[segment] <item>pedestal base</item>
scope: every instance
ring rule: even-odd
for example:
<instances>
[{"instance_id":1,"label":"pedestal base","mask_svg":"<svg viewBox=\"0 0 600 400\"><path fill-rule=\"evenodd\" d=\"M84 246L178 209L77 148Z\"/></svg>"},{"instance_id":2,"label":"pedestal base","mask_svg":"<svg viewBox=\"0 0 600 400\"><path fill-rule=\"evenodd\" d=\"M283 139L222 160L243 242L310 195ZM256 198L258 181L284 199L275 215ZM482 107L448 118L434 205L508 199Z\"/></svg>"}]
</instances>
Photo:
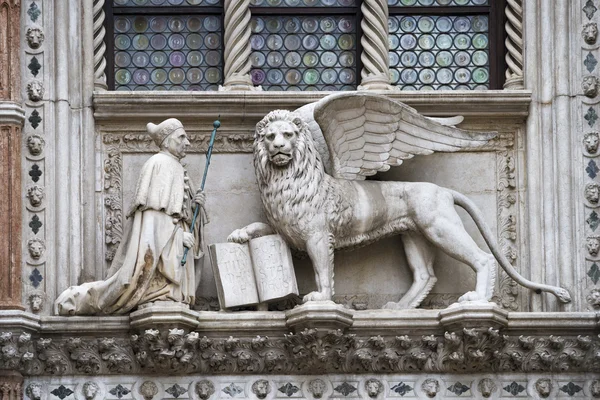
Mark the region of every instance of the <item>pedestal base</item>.
<instances>
[{"instance_id":1,"label":"pedestal base","mask_svg":"<svg viewBox=\"0 0 600 400\"><path fill-rule=\"evenodd\" d=\"M353 311L331 301L326 301L322 302L312 301L296 307L286 312L286 324L289 329L295 332L298 332L308 328L319 328L320 330L335 329L345 329L350 327L353 322Z\"/></svg>"},{"instance_id":2,"label":"pedestal base","mask_svg":"<svg viewBox=\"0 0 600 400\"><path fill-rule=\"evenodd\" d=\"M188 305L182 303L163 301L156 302L142 305L136 311L130 314L130 323L132 328L142 330L152 328L162 327L186 329L194 329L198 326L197 313L191 310Z\"/></svg>"},{"instance_id":3,"label":"pedestal base","mask_svg":"<svg viewBox=\"0 0 600 400\"><path fill-rule=\"evenodd\" d=\"M439 312L439 320L441 325L446 329L450 331L462 330L464 328L504 328L508 326L508 311L500 308L497 304L489 302L467 302L463 303L456 303L445 309Z\"/></svg>"}]
</instances>

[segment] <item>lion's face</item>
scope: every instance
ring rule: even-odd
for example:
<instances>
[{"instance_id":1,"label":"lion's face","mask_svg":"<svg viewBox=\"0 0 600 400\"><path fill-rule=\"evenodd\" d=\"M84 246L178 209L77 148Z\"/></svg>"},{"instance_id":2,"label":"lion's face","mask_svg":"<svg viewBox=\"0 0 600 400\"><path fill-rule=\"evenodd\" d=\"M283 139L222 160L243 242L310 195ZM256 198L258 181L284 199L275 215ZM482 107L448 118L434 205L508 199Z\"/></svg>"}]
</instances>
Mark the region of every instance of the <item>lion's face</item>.
<instances>
[{"instance_id":1,"label":"lion's face","mask_svg":"<svg viewBox=\"0 0 600 400\"><path fill-rule=\"evenodd\" d=\"M299 131L296 125L290 122L281 120L272 122L265 128L264 137L264 144L270 161L278 167L283 167L288 165L292 159L299 133Z\"/></svg>"}]
</instances>

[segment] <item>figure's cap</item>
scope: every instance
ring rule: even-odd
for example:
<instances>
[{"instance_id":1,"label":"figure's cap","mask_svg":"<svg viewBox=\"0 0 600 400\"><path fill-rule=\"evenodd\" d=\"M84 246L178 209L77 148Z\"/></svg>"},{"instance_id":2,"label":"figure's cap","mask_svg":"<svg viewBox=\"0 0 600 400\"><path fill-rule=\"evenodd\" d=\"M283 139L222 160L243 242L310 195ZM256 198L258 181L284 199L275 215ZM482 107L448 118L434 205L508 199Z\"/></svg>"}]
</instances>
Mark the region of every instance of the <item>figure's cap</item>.
<instances>
[{"instance_id":1,"label":"figure's cap","mask_svg":"<svg viewBox=\"0 0 600 400\"><path fill-rule=\"evenodd\" d=\"M177 119L175 118L171 118L164 121L158 125L151 123L147 123L147 131L159 148L162 143L170 134L179 129L183 127L182 123Z\"/></svg>"}]
</instances>

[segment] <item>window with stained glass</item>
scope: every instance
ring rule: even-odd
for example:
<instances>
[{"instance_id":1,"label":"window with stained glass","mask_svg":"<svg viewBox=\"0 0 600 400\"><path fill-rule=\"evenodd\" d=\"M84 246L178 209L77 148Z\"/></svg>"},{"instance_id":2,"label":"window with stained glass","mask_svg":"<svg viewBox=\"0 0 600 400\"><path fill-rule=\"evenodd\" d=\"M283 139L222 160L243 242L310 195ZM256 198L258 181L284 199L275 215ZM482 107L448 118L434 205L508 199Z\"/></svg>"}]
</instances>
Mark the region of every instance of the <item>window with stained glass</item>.
<instances>
[{"instance_id":1,"label":"window with stained glass","mask_svg":"<svg viewBox=\"0 0 600 400\"><path fill-rule=\"evenodd\" d=\"M358 42L360 21L358 15L359 5L356 0L252 0L251 7L252 14L251 27L251 77L254 84L263 86L263 90L320 91L356 90L358 82L359 49Z\"/></svg>"},{"instance_id":2,"label":"window with stained glass","mask_svg":"<svg viewBox=\"0 0 600 400\"><path fill-rule=\"evenodd\" d=\"M223 81L223 36L222 17L223 11L222 0L113 0L107 7L107 21L113 34L108 41L108 61L107 78L110 90L216 90Z\"/></svg>"},{"instance_id":3,"label":"window with stained glass","mask_svg":"<svg viewBox=\"0 0 600 400\"><path fill-rule=\"evenodd\" d=\"M503 1L495 0L388 0L389 10L389 54L391 82L404 90L474 90L501 89L503 82L504 61L503 52L503 30L504 8Z\"/></svg>"}]
</instances>

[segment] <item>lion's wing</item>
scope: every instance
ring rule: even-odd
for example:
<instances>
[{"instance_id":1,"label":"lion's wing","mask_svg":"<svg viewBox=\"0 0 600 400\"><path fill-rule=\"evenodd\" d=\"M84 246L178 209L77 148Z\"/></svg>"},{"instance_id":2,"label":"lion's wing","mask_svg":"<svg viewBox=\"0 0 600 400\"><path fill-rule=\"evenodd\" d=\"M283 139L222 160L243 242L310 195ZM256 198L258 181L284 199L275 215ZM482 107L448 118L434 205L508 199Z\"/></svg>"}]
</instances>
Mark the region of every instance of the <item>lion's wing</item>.
<instances>
[{"instance_id":1,"label":"lion's wing","mask_svg":"<svg viewBox=\"0 0 600 400\"><path fill-rule=\"evenodd\" d=\"M497 132L472 132L444 125L420 115L412 108L383 96L364 93L341 93L324 98L315 104L313 115L321 130L327 144L331 163L330 173L335 177L351 180L361 180L380 171L386 171L392 166L399 166L403 160L412 158L416 155L427 155L436 152L454 152L462 149L480 147L496 136Z\"/></svg>"}]
</instances>

